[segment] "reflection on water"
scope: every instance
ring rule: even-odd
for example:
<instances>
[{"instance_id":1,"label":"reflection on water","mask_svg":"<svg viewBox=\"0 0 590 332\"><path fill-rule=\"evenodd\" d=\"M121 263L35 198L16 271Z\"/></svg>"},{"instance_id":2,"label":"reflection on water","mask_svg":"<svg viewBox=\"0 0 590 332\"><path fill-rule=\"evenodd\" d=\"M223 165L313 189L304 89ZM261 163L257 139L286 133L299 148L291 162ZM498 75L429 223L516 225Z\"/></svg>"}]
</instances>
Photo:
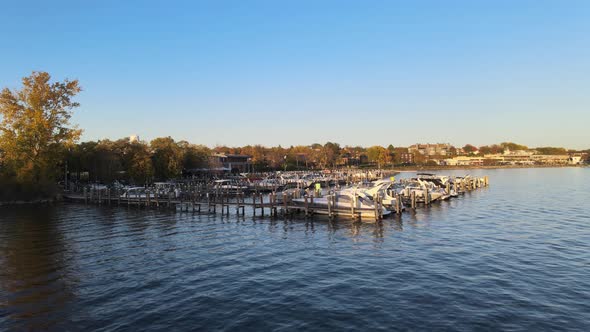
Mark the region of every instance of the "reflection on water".
<instances>
[{"instance_id":1,"label":"reflection on water","mask_svg":"<svg viewBox=\"0 0 590 332\"><path fill-rule=\"evenodd\" d=\"M1 294L0 301L7 315L13 319L24 322L24 328L33 330L46 328L52 326L57 318L68 319L62 315L68 302L74 297L76 281L70 270L72 248L68 244L57 220L55 208L49 207L32 208L3 209L2 216L3 222L0 227L2 233L0 251L1 260L0 281Z\"/></svg>"},{"instance_id":2,"label":"reflection on water","mask_svg":"<svg viewBox=\"0 0 590 332\"><path fill-rule=\"evenodd\" d=\"M317 329L328 330L357 329L417 329L488 330L492 329L561 330L588 330L590 325L590 212L587 204L589 169L500 170L470 171L475 175L490 175L491 187L449 201L374 223L295 217L274 219L246 217L211 215L76 205L0 208L0 330L165 330L224 330Z\"/></svg>"}]
</instances>

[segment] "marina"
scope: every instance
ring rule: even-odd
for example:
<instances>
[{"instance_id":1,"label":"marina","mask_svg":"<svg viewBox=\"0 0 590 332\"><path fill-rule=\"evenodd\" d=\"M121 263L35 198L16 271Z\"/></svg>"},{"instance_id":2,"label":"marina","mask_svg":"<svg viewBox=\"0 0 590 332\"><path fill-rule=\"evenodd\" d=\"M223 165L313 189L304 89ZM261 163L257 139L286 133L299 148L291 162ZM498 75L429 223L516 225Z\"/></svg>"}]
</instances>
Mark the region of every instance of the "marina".
<instances>
[{"instance_id":1,"label":"marina","mask_svg":"<svg viewBox=\"0 0 590 332\"><path fill-rule=\"evenodd\" d=\"M180 212L246 215L247 209L254 216L298 215L309 217L316 215L325 215L329 218L346 218L365 221L378 221L390 215L401 216L406 207L414 211L418 206L427 207L437 201L450 199L466 192L489 186L489 177L453 176L419 173L414 177L395 181L394 172L389 172L390 177L386 179L378 179L385 175L384 171L365 172L362 178L357 174L339 173L332 176L313 177L304 173L277 173L271 178L281 178L271 189L268 185L270 177L254 182L246 182L247 176L240 179L229 179L174 182L146 187L111 187L100 185L84 186L80 193L63 194L66 201L90 204L124 206L151 209L165 208ZM361 182L352 182L359 178Z\"/></svg>"}]
</instances>

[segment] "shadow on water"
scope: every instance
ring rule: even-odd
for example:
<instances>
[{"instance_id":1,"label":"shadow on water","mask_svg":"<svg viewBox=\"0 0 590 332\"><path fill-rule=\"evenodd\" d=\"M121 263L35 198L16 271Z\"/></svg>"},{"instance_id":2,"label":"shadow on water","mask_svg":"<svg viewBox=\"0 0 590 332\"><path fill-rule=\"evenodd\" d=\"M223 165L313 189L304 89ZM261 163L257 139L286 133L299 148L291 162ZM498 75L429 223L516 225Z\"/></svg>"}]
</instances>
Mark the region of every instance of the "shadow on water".
<instances>
[{"instance_id":1,"label":"shadow on water","mask_svg":"<svg viewBox=\"0 0 590 332\"><path fill-rule=\"evenodd\" d=\"M68 313L67 306L75 297L77 282L75 275L71 270L72 248L68 246L67 242L60 228L61 221L55 217L57 207L49 206L31 208L27 207L5 208L1 210L2 217L0 221L0 287L2 291L0 295L0 303L4 309L0 319L0 327L6 324L13 326L17 329L32 330L48 329L58 323L55 317L60 317L64 320L68 320Z\"/></svg>"}]
</instances>

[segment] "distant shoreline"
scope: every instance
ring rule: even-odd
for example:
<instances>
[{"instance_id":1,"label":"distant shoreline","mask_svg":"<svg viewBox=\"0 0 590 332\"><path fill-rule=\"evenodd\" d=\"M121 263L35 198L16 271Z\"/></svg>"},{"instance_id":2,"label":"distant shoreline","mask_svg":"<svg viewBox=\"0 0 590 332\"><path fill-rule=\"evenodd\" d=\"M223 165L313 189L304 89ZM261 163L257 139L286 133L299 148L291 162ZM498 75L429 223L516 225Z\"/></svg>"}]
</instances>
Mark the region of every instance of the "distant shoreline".
<instances>
[{"instance_id":1,"label":"distant shoreline","mask_svg":"<svg viewBox=\"0 0 590 332\"><path fill-rule=\"evenodd\" d=\"M484 166L470 166L465 165L461 166L418 166L396 167L395 170L401 172L415 172L424 171L447 170L461 170L484 169L515 169L538 168L581 168L588 167L588 165L506 165Z\"/></svg>"}]
</instances>

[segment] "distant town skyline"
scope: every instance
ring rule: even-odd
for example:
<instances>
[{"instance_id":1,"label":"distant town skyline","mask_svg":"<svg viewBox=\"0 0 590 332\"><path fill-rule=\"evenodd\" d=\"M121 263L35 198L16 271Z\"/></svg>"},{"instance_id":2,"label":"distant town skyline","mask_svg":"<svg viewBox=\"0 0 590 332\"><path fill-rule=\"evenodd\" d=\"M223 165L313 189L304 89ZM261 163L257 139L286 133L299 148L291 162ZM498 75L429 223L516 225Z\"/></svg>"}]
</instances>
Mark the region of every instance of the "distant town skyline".
<instances>
[{"instance_id":1,"label":"distant town skyline","mask_svg":"<svg viewBox=\"0 0 590 332\"><path fill-rule=\"evenodd\" d=\"M6 33L1 47L1 87L19 88L21 79L34 71L48 71L55 80L78 79L84 91L75 99L82 104L71 120L85 130L81 141L124 138L135 134L146 140L166 136L208 146L280 145L285 146L331 142L354 146L409 146L416 143L449 143L458 147L468 144L479 146L509 141L533 147L552 146L581 150L590 148L590 93L590 1L510 1L476 2L469 1L369 2L325 1L270 2L266 1L134 2L103 1L96 3L21 1L4 4L0 16L0 26Z\"/></svg>"}]
</instances>

